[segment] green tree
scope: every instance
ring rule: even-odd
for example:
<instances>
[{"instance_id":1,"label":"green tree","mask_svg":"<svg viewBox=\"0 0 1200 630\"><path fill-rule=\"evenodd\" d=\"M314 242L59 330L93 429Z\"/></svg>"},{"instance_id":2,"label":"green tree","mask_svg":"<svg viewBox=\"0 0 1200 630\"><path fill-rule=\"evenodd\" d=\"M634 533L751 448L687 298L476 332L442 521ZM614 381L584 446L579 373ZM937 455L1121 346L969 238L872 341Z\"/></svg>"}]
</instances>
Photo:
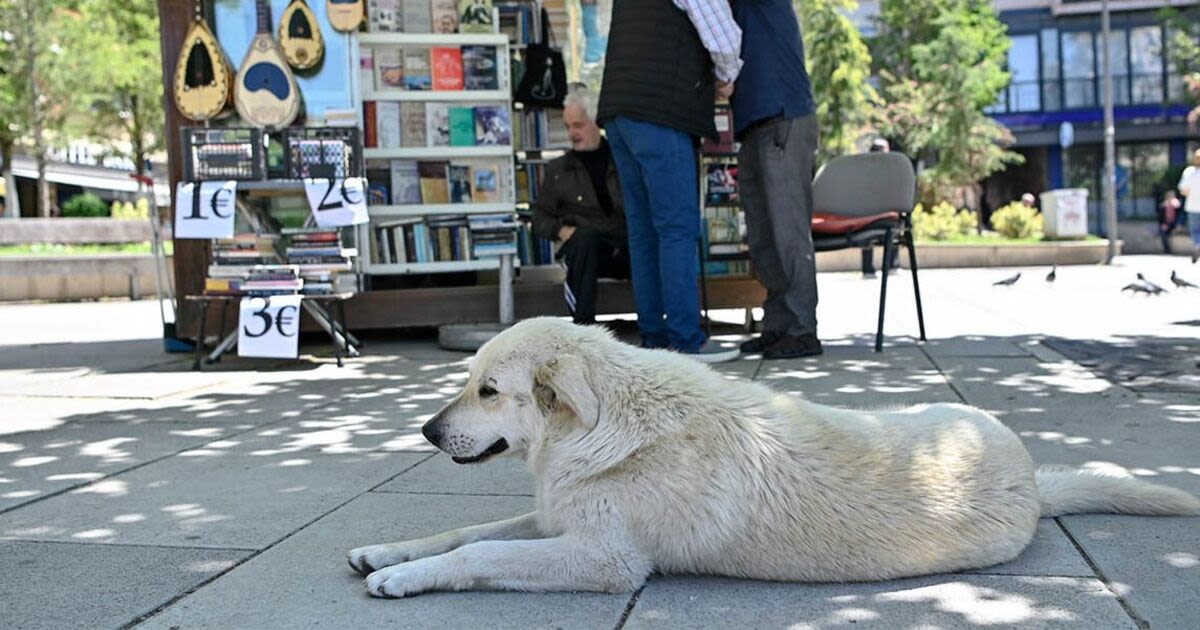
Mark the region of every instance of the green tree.
<instances>
[{"instance_id":1,"label":"green tree","mask_svg":"<svg viewBox=\"0 0 1200 630\"><path fill-rule=\"evenodd\" d=\"M164 128L163 89L157 8L155 0L75 0L73 11L63 13L58 26L65 36L71 75L77 79L70 129L106 146L113 154L129 158L139 173L143 172L147 155L165 146Z\"/></svg>"},{"instance_id":2,"label":"green tree","mask_svg":"<svg viewBox=\"0 0 1200 630\"><path fill-rule=\"evenodd\" d=\"M912 36L907 50L883 61L882 77L887 104L881 113L880 126L887 135L900 139L907 151L927 164L920 176L922 199L929 205L945 199L957 199L961 205L976 205L979 181L1013 163L1020 163L1023 157L1006 149L1013 141L1012 133L983 113L986 107L996 102L1010 79L1004 68L1010 39L990 3L979 0L937 0L933 2L942 12L926 21L916 20L913 15L927 15L929 6L909 4L913 16L902 13L897 2L885 0L882 18L899 20L897 24L881 22L882 51L892 50L903 37Z\"/></svg>"},{"instance_id":3,"label":"green tree","mask_svg":"<svg viewBox=\"0 0 1200 630\"><path fill-rule=\"evenodd\" d=\"M1161 15L1169 28L1167 46L1170 75L1181 77L1191 102L1197 106L1189 113L1188 122L1193 125L1200 123L1200 9L1195 8L1181 9L1170 8L1162 10Z\"/></svg>"},{"instance_id":4,"label":"green tree","mask_svg":"<svg viewBox=\"0 0 1200 630\"><path fill-rule=\"evenodd\" d=\"M869 126L878 96L868 80L871 74L871 55L858 29L848 15L858 8L857 0L796 0L794 5L800 17L807 44L807 63L814 90L820 134L819 163L834 157L853 152L855 144Z\"/></svg>"},{"instance_id":5,"label":"green tree","mask_svg":"<svg viewBox=\"0 0 1200 630\"><path fill-rule=\"evenodd\" d=\"M12 34L0 26L0 161L2 168L0 175L6 182L7 193L4 208L0 208L0 218L7 216L15 216L16 202L16 190L15 181L12 175L12 162L15 146L22 133L22 127L26 117L25 95L26 87L20 84L18 77L19 71ZM13 0L0 0L0 24L13 24L16 16Z\"/></svg>"}]
</instances>

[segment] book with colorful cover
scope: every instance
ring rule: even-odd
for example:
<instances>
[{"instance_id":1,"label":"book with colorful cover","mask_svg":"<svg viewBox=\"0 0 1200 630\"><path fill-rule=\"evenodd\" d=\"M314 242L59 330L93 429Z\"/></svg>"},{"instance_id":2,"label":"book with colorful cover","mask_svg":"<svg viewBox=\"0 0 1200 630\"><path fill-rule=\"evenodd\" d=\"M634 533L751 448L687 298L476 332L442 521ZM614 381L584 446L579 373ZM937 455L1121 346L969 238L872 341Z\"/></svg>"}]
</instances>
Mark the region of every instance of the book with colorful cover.
<instances>
[{"instance_id":1,"label":"book with colorful cover","mask_svg":"<svg viewBox=\"0 0 1200 630\"><path fill-rule=\"evenodd\" d=\"M381 48L375 51L374 59L375 79L375 90L401 90L406 88L404 69L404 62L405 54L402 48Z\"/></svg>"},{"instance_id":2,"label":"book with colorful cover","mask_svg":"<svg viewBox=\"0 0 1200 630\"><path fill-rule=\"evenodd\" d=\"M468 165L451 163L448 168L447 171L451 203L472 203L472 185L471 167Z\"/></svg>"},{"instance_id":3,"label":"book with colorful cover","mask_svg":"<svg viewBox=\"0 0 1200 630\"><path fill-rule=\"evenodd\" d=\"M493 15L493 0L458 0L459 33L489 33L496 32Z\"/></svg>"},{"instance_id":4,"label":"book with colorful cover","mask_svg":"<svg viewBox=\"0 0 1200 630\"><path fill-rule=\"evenodd\" d=\"M494 46L480 46L470 45L461 47L464 81L464 87L468 90L499 90L499 80L496 49Z\"/></svg>"},{"instance_id":5,"label":"book with colorful cover","mask_svg":"<svg viewBox=\"0 0 1200 630\"><path fill-rule=\"evenodd\" d=\"M431 14L433 30L434 33L452 34L457 33L459 24L457 0L431 0Z\"/></svg>"},{"instance_id":6,"label":"book with colorful cover","mask_svg":"<svg viewBox=\"0 0 1200 630\"><path fill-rule=\"evenodd\" d=\"M497 202L501 200L500 191L500 169L498 165L493 163L477 163L472 168L472 184L474 201L480 203Z\"/></svg>"},{"instance_id":7,"label":"book with colorful cover","mask_svg":"<svg viewBox=\"0 0 1200 630\"><path fill-rule=\"evenodd\" d=\"M511 133L511 117L507 106L501 105L497 106L475 106L476 136L476 144L483 145L510 145L512 140Z\"/></svg>"},{"instance_id":8,"label":"book with colorful cover","mask_svg":"<svg viewBox=\"0 0 1200 630\"><path fill-rule=\"evenodd\" d=\"M736 163L715 163L707 165L706 178L706 187L705 204L710 205L726 205L735 204L739 201L737 183L737 173L738 167Z\"/></svg>"},{"instance_id":9,"label":"book with colorful cover","mask_svg":"<svg viewBox=\"0 0 1200 630\"><path fill-rule=\"evenodd\" d=\"M451 107L449 111L450 141L450 146L474 146L476 141L474 108L468 107Z\"/></svg>"},{"instance_id":10,"label":"book with colorful cover","mask_svg":"<svg viewBox=\"0 0 1200 630\"><path fill-rule=\"evenodd\" d=\"M432 79L430 63L430 49L422 47L404 48L404 76L405 88L409 90L432 90Z\"/></svg>"},{"instance_id":11,"label":"book with colorful cover","mask_svg":"<svg viewBox=\"0 0 1200 630\"><path fill-rule=\"evenodd\" d=\"M392 196L391 203L398 205L406 205L421 204L423 200L418 163L412 160L392 160L390 167L390 176Z\"/></svg>"},{"instance_id":12,"label":"book with colorful cover","mask_svg":"<svg viewBox=\"0 0 1200 630\"><path fill-rule=\"evenodd\" d=\"M422 203L427 204L444 204L449 203L449 190L447 178L448 163L443 161L435 162L418 162L418 170Z\"/></svg>"},{"instance_id":13,"label":"book with colorful cover","mask_svg":"<svg viewBox=\"0 0 1200 630\"><path fill-rule=\"evenodd\" d=\"M437 102L426 102L425 107L426 135L426 145L431 147L444 146L450 146L449 104Z\"/></svg>"},{"instance_id":14,"label":"book with colorful cover","mask_svg":"<svg viewBox=\"0 0 1200 630\"><path fill-rule=\"evenodd\" d=\"M434 90L450 91L463 90L464 84L462 50L457 47L432 47L431 51L432 67L432 85Z\"/></svg>"},{"instance_id":15,"label":"book with colorful cover","mask_svg":"<svg viewBox=\"0 0 1200 630\"><path fill-rule=\"evenodd\" d=\"M427 147L426 122L426 108L423 102L401 102L402 140L404 147Z\"/></svg>"}]
</instances>

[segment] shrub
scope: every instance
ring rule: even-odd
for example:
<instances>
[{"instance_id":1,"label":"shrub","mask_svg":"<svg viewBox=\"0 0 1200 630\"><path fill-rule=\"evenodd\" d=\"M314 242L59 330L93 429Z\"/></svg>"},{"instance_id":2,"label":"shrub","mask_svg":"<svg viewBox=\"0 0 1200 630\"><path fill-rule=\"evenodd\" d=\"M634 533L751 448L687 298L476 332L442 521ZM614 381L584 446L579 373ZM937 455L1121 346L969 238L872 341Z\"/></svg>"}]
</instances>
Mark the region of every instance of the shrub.
<instances>
[{"instance_id":1,"label":"shrub","mask_svg":"<svg viewBox=\"0 0 1200 630\"><path fill-rule=\"evenodd\" d=\"M978 226L976 216L967 210L960 211L947 202L941 202L929 210L924 209L923 205L919 204L915 207L912 218L915 240L930 241L941 241L950 239L956 236L965 236L974 233Z\"/></svg>"},{"instance_id":2,"label":"shrub","mask_svg":"<svg viewBox=\"0 0 1200 630\"><path fill-rule=\"evenodd\" d=\"M1007 238L1016 239L1025 239L1038 237L1042 236L1044 225L1043 216L1034 208L1028 207L1018 201L1009 204L994 212L991 217L992 226L998 233Z\"/></svg>"},{"instance_id":3,"label":"shrub","mask_svg":"<svg viewBox=\"0 0 1200 630\"><path fill-rule=\"evenodd\" d=\"M62 216L68 218L106 217L109 213L109 209L103 200L91 193L84 193L70 198L62 207Z\"/></svg>"},{"instance_id":4,"label":"shrub","mask_svg":"<svg viewBox=\"0 0 1200 630\"><path fill-rule=\"evenodd\" d=\"M111 216L116 219L136 220L149 218L149 203L144 197L137 200L136 204L129 202L114 201L111 210Z\"/></svg>"}]
</instances>

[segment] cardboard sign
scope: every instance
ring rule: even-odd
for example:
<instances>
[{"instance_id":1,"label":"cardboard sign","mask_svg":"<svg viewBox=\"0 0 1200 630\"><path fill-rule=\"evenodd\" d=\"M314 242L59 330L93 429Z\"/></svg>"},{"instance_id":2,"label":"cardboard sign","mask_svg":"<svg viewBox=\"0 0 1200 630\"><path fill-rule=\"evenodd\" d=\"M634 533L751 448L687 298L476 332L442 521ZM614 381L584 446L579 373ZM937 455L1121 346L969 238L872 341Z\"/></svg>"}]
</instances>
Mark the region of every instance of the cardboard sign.
<instances>
[{"instance_id":1,"label":"cardboard sign","mask_svg":"<svg viewBox=\"0 0 1200 630\"><path fill-rule=\"evenodd\" d=\"M276 358L297 358L301 295L279 295L266 297L245 297L241 300L238 335L238 356L245 357Z\"/></svg>"},{"instance_id":2,"label":"cardboard sign","mask_svg":"<svg viewBox=\"0 0 1200 630\"><path fill-rule=\"evenodd\" d=\"M304 179L305 191L317 227L341 227L362 224L368 221L366 201L366 183L364 178L348 178L344 179Z\"/></svg>"},{"instance_id":3,"label":"cardboard sign","mask_svg":"<svg viewBox=\"0 0 1200 630\"><path fill-rule=\"evenodd\" d=\"M198 239L231 238L234 234L234 223L236 211L236 181L224 182L180 182L177 187L176 196L174 235L175 239Z\"/></svg>"}]
</instances>

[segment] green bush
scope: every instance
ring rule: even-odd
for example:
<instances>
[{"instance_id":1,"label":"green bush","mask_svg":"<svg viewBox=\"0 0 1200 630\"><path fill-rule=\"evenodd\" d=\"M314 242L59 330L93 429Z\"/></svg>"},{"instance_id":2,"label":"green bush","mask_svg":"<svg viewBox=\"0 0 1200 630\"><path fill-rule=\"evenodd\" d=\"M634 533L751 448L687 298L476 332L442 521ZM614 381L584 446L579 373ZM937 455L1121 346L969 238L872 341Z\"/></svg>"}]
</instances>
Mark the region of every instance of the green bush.
<instances>
[{"instance_id":1,"label":"green bush","mask_svg":"<svg viewBox=\"0 0 1200 630\"><path fill-rule=\"evenodd\" d=\"M84 193L70 198L62 207L62 216L68 218L108 217L109 212L108 205L101 199L95 195L90 193Z\"/></svg>"},{"instance_id":2,"label":"green bush","mask_svg":"<svg viewBox=\"0 0 1200 630\"><path fill-rule=\"evenodd\" d=\"M1007 238L1014 239L1028 239L1042 236L1044 225L1043 216L1034 208L1028 207L1018 201L1009 204L994 212L991 217L992 226L998 233Z\"/></svg>"},{"instance_id":3,"label":"green bush","mask_svg":"<svg viewBox=\"0 0 1200 630\"><path fill-rule=\"evenodd\" d=\"M137 200L136 204L129 202L114 201L111 208L111 216L115 219L136 220L149 218L149 203L144 197Z\"/></svg>"},{"instance_id":4,"label":"green bush","mask_svg":"<svg viewBox=\"0 0 1200 630\"><path fill-rule=\"evenodd\" d=\"M974 213L964 210L960 211L947 202L941 202L929 210L925 210L922 204L917 204L912 215L914 235L917 241L942 241L951 239L957 236L967 236L976 232L978 225L977 219Z\"/></svg>"}]
</instances>

